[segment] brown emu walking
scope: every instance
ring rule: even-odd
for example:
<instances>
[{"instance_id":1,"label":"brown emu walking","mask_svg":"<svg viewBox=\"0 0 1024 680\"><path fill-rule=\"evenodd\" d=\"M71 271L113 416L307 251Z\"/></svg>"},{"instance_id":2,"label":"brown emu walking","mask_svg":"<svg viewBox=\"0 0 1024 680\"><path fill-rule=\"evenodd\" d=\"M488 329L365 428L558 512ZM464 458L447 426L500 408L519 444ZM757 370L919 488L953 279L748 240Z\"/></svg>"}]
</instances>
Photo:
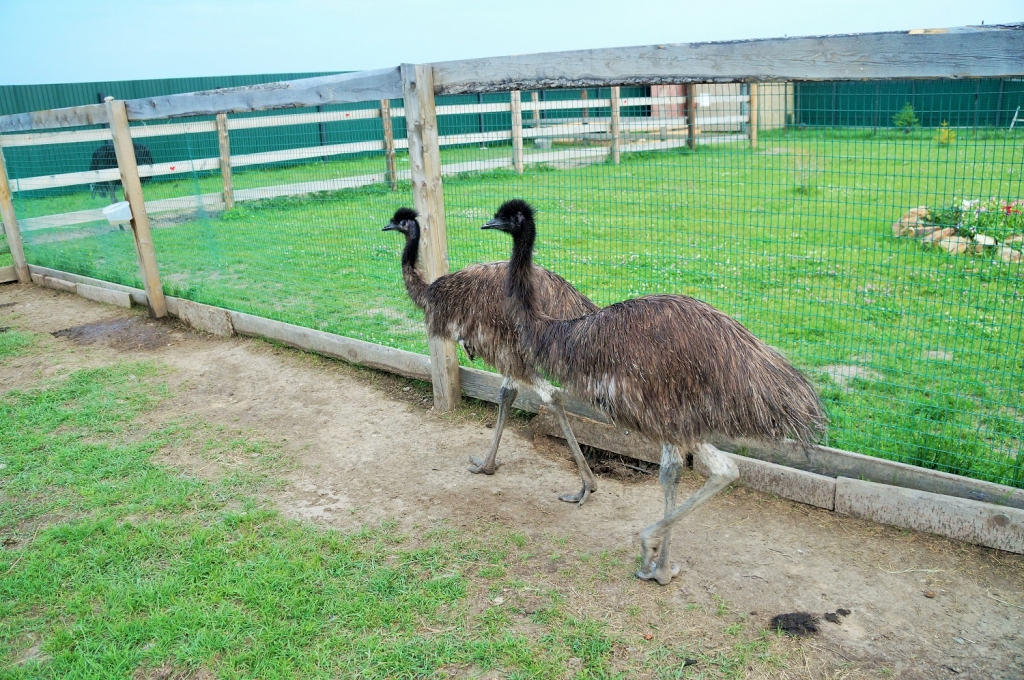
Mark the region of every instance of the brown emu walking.
<instances>
[{"instance_id":1,"label":"brown emu walking","mask_svg":"<svg viewBox=\"0 0 1024 680\"><path fill-rule=\"evenodd\" d=\"M472 458L471 472L492 475L498 467L495 459L508 413L517 396L519 385L531 385L546 403L553 407L577 464L582 480L582 488L578 493L561 495L560 500L582 504L596 487L594 477L581 452L564 413L560 393L541 377L522 349L515 329L508 317L505 290L507 262L474 265L441 277L428 285L416 268L420 231L416 213L408 208L400 208L384 230L396 230L405 234L406 242L402 257L403 279L409 296L425 313L428 332L431 336L449 338L459 343L471 359L478 356L498 370L504 377L499 397L499 410L493 441L483 460ZM537 301L544 313L555 318L572 318L596 311L598 307L557 274L535 267Z\"/></svg>"},{"instance_id":2,"label":"brown emu walking","mask_svg":"<svg viewBox=\"0 0 1024 680\"><path fill-rule=\"evenodd\" d=\"M806 442L823 430L827 419L819 399L809 382L776 351L759 340L739 323L704 302L682 295L654 295L628 300L572 320L553 319L540 305L532 258L535 235L533 211L525 201L507 201L483 228L504 230L513 237L512 255L507 270L508 311L517 325L523 345L537 366L559 380L566 389L592 402L619 425L635 429L662 444L660 481L665 499L664 517L641 532L642 568L637 576L667 584L679 570L669 564L671 526L737 478L738 470L728 456L705 441L711 433L779 439L789 435ZM704 486L676 508L676 487L683 465L678 446L693 450L712 473Z\"/></svg>"}]
</instances>

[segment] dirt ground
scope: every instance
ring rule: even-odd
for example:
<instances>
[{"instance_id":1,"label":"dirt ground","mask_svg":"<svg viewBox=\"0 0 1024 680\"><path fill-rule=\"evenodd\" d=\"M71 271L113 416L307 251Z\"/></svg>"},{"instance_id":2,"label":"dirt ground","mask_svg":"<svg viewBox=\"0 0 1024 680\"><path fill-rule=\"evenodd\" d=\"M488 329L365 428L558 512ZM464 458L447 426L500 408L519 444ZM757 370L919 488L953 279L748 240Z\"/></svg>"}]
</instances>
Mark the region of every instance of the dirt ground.
<instances>
[{"instance_id":1,"label":"dirt ground","mask_svg":"<svg viewBox=\"0 0 1024 680\"><path fill-rule=\"evenodd\" d=\"M0 324L49 334L94 323L98 326L45 336L46 354L14 358L0 366L0 393L83 367L134 359L156 360L169 366L173 397L150 417L154 424L194 413L210 423L247 430L281 444L294 462L273 499L286 516L344 530L393 517L406 530L442 519L470 529L496 524L521 532L540 545L553 546L563 553L550 579L567 579L575 607L616 627L633 604L639 606L641 623L664 637L704 638L705 649L727 643L708 626L715 608L743 614L750 632L765 627L774 614L807 611L821 617L818 634L788 643L787 666L770 677L1024 678L1024 557L864 522L735 487L720 495L677 528L672 546L683 573L667 588L633 579L639 531L661 514L661 494L655 474L636 473L634 480L601 475L598 490L582 508L560 502L556 495L579 488L575 468L559 441L531 435L526 417L518 417L507 429L499 456L501 467L493 478L468 473L468 457L484 451L492 434L494 407L474 401L453 415L432 412L428 386L245 338L220 339L190 331L173 321L153 322L144 315L25 285L0 286ZM612 579L586 581L590 556L618 556ZM169 454L168 460L190 474L200 474L200 462ZM692 472L682 480L681 498L703 481ZM851 612L833 624L822 616L841 607Z\"/></svg>"}]
</instances>

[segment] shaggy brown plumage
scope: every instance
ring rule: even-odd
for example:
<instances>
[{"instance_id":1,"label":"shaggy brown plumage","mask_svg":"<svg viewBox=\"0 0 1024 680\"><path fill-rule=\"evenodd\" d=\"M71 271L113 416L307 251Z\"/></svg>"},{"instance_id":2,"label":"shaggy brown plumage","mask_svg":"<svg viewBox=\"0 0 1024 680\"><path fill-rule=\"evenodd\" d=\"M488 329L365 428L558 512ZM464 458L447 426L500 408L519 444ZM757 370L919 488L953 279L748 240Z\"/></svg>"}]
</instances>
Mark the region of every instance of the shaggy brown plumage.
<instances>
[{"instance_id":1,"label":"shaggy brown plumage","mask_svg":"<svg viewBox=\"0 0 1024 680\"><path fill-rule=\"evenodd\" d=\"M524 201L511 201L502 206L495 221L508 224L514 243L506 280L510 314L518 325L522 342L534 362L559 381L568 390L592 402L619 425L638 430L654 440L691 448L712 434L778 439L788 436L807 442L822 433L827 418L818 396L806 378L775 350L762 342L738 322L708 304L684 295L653 295L624 301L574 319L554 318L540 303L542 289L531 260L535 234L532 210Z\"/></svg>"},{"instance_id":2,"label":"shaggy brown plumage","mask_svg":"<svg viewBox=\"0 0 1024 680\"><path fill-rule=\"evenodd\" d=\"M540 386L542 394L551 389L543 379L521 346L518 335L508 316L505 292L507 261L473 265L439 278L428 284L416 266L420 237L420 228L416 213L407 207L397 211L387 229L402 231L407 238L402 257L402 273L408 295L424 312L429 334L433 337L447 338L459 343L471 359L479 357L499 371L506 379L500 404L503 408L495 434L493 452L497 448L509 396L515 400L515 385ZM553 318L571 318L598 311L598 307L561 277L540 267L534 267L535 298L545 314ZM472 471L492 472L493 454L482 463L476 460ZM576 495L568 495L563 499L581 503L585 495L581 498ZM586 487L589 470L581 470Z\"/></svg>"},{"instance_id":3,"label":"shaggy brown plumage","mask_svg":"<svg viewBox=\"0 0 1024 680\"><path fill-rule=\"evenodd\" d=\"M671 526L738 477L737 468L728 456L705 441L711 434L776 439L791 436L807 442L825 430L826 414L812 385L778 353L733 319L704 302L682 295L654 295L628 300L573 319L553 319L539 303L539 284L531 261L536 232L532 208L522 200L507 201L484 227L503 230L513 237L512 255L505 273L509 312L530 359L572 392L596 405L616 424L636 430L662 443L661 483L665 498L665 517L641 532L643 568L637 576L667 584L679 569L668 564ZM704 487L676 508L676 486L683 466L678 447L695 452L712 473Z\"/></svg>"}]
</instances>

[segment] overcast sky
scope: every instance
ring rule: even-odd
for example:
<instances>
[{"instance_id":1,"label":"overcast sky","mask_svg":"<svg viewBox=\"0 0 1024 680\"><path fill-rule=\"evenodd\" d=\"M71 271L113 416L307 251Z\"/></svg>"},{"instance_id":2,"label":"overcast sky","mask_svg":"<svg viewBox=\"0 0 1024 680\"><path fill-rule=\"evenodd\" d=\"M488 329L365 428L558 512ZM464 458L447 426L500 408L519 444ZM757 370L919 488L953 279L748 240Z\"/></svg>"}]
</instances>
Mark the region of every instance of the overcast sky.
<instances>
[{"instance_id":1,"label":"overcast sky","mask_svg":"<svg viewBox=\"0 0 1024 680\"><path fill-rule=\"evenodd\" d=\"M1 85L286 72L356 70L392 66L404 62L425 62L521 53L661 43L740 39L1004 23L1024 21L1023 0L790 0L781 2L728 0L685 2L678 0L590 0L582 3L553 0L516 0L512 3L483 0L351 0L344 2L317 0L271 1L263 0L0 0Z\"/></svg>"}]
</instances>

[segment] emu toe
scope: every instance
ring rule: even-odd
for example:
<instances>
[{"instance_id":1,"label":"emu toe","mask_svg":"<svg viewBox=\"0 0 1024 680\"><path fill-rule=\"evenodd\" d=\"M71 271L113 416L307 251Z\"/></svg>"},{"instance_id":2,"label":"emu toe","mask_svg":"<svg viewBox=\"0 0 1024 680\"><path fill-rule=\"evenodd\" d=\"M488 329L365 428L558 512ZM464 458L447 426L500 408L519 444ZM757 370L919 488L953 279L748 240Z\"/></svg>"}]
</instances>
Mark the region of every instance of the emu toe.
<instances>
[{"instance_id":1,"label":"emu toe","mask_svg":"<svg viewBox=\"0 0 1024 680\"><path fill-rule=\"evenodd\" d=\"M592 491L592 487L588 484L584 484L580 491L574 494L567 493L559 496L559 500L569 503L575 503L580 506L586 501Z\"/></svg>"},{"instance_id":2,"label":"emu toe","mask_svg":"<svg viewBox=\"0 0 1024 680\"><path fill-rule=\"evenodd\" d=\"M468 469L471 473L480 474L493 475L499 467L498 463L492 460L489 465L485 465L485 461L476 457L469 457L472 464Z\"/></svg>"},{"instance_id":3,"label":"emu toe","mask_svg":"<svg viewBox=\"0 0 1024 680\"><path fill-rule=\"evenodd\" d=\"M659 564L653 563L649 567L649 571L645 571L641 570L636 573L637 578L645 580L654 580L661 585L668 585L680 572L680 566L673 566L670 568Z\"/></svg>"}]
</instances>

